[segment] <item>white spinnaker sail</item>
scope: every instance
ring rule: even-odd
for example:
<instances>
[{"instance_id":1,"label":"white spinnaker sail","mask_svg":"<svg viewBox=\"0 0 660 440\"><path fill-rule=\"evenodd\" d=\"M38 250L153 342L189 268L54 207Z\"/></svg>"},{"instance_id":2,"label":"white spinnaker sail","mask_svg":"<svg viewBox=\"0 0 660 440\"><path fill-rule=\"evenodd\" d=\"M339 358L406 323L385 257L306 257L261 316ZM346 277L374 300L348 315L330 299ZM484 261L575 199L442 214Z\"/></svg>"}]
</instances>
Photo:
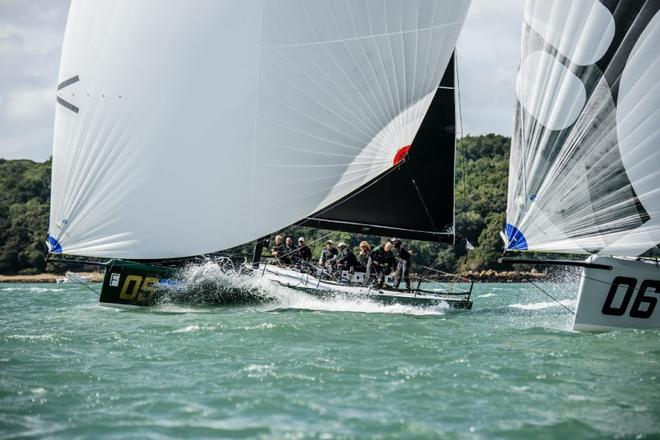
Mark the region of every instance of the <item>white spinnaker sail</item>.
<instances>
[{"instance_id":1,"label":"white spinnaker sail","mask_svg":"<svg viewBox=\"0 0 660 440\"><path fill-rule=\"evenodd\" d=\"M469 0L357 0L345 1L323 0L102 0L72 1L62 53L56 114L49 241L52 251L76 255L133 258L163 258L193 255L225 249L251 240L295 222L337 200L390 167L396 151L412 142L452 53L469 5Z\"/></svg>"},{"instance_id":2,"label":"white spinnaker sail","mask_svg":"<svg viewBox=\"0 0 660 440\"><path fill-rule=\"evenodd\" d=\"M526 0L522 44L522 59L516 82L517 103L511 152L506 231L509 250L525 250L637 256L660 243L660 81L660 1L624 0L615 2L556 0Z\"/></svg>"}]
</instances>

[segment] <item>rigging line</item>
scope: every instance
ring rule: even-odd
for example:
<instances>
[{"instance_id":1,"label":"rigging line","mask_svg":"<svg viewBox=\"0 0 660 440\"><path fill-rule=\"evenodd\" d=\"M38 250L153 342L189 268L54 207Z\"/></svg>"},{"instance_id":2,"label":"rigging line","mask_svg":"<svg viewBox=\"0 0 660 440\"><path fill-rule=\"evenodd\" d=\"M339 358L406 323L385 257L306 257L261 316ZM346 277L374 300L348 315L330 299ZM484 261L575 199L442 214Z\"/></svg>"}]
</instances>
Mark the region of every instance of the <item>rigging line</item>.
<instances>
[{"instance_id":1,"label":"rigging line","mask_svg":"<svg viewBox=\"0 0 660 440\"><path fill-rule=\"evenodd\" d=\"M305 245L309 247L309 245L314 244L321 241L329 236L335 232L333 231L321 237L311 241L309 243L305 242ZM295 249L284 254L283 253L283 257L286 256L293 255L296 251L297 253L297 248ZM276 257L278 260L279 262L279 258Z\"/></svg>"},{"instance_id":2,"label":"rigging line","mask_svg":"<svg viewBox=\"0 0 660 440\"><path fill-rule=\"evenodd\" d=\"M433 267L438 263L434 262L435 263L431 266L426 266L422 265L422 268L426 269L427 272L434 272L438 274L462 280L470 283L470 279L457 274L454 274L442 271Z\"/></svg>"},{"instance_id":3,"label":"rigging line","mask_svg":"<svg viewBox=\"0 0 660 440\"><path fill-rule=\"evenodd\" d=\"M539 286L532 281L529 281L529 283L536 287L538 289L551 299L562 307L570 313L575 316L576 313L572 310L563 304Z\"/></svg>"},{"instance_id":4,"label":"rigging line","mask_svg":"<svg viewBox=\"0 0 660 440\"><path fill-rule=\"evenodd\" d=\"M316 217L321 215L331 209L346 202L364 191L372 186L391 173L395 170L399 170L400 166L394 166L389 169L384 173L379 176L370 182L365 186L347 197L339 202L339 200L332 203L322 210L318 212L312 214ZM308 216L303 222L298 225L303 226L312 220ZM405 158L403 162L405 163Z\"/></svg>"},{"instance_id":5,"label":"rigging line","mask_svg":"<svg viewBox=\"0 0 660 440\"><path fill-rule=\"evenodd\" d=\"M98 292L93 289L88 285L75 277L70 277L69 279L78 284L88 289L96 295L100 295L100 292Z\"/></svg>"},{"instance_id":6,"label":"rigging line","mask_svg":"<svg viewBox=\"0 0 660 440\"><path fill-rule=\"evenodd\" d=\"M409 167L409 166L405 167L410 175L411 181L415 188L419 198L432 227L435 232L440 232L436 226L434 221L421 193ZM404 165L408 163L405 161Z\"/></svg>"},{"instance_id":7,"label":"rigging line","mask_svg":"<svg viewBox=\"0 0 660 440\"><path fill-rule=\"evenodd\" d=\"M462 203L466 203L467 199L466 192L466 181L465 164L466 160L465 153L465 146L463 140L464 135L463 128L462 112L461 93L459 69L457 52L454 50L454 62L456 77L456 90L458 101L460 136L459 141L460 147L461 159L462 185Z\"/></svg>"}]
</instances>

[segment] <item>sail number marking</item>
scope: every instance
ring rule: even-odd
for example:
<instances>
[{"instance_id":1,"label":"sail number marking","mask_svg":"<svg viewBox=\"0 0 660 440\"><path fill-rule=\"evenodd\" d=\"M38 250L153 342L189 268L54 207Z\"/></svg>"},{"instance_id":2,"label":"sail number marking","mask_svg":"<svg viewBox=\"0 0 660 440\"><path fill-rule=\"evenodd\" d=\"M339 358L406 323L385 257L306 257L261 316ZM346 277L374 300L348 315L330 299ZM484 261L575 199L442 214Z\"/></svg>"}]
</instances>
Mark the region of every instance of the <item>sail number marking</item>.
<instances>
[{"instance_id":1,"label":"sail number marking","mask_svg":"<svg viewBox=\"0 0 660 440\"><path fill-rule=\"evenodd\" d=\"M137 275L128 275L123 282L119 297L121 300L133 301L137 298L138 301L143 301L150 298L154 294L155 290L154 284L158 283L159 279L155 277L144 277Z\"/></svg>"},{"instance_id":2,"label":"sail number marking","mask_svg":"<svg viewBox=\"0 0 660 440\"><path fill-rule=\"evenodd\" d=\"M619 316L623 316L627 311L635 289L638 280L630 277L616 277L613 281L602 309L602 313L606 315ZM631 317L645 319L651 317L657 303L657 297L647 295L648 289L653 289L653 293L657 294L660 293L660 281L654 280L644 280L641 284L628 315ZM615 298L618 290L623 286L627 286L622 302L617 306L613 304ZM643 309L642 305L646 305Z\"/></svg>"}]
</instances>

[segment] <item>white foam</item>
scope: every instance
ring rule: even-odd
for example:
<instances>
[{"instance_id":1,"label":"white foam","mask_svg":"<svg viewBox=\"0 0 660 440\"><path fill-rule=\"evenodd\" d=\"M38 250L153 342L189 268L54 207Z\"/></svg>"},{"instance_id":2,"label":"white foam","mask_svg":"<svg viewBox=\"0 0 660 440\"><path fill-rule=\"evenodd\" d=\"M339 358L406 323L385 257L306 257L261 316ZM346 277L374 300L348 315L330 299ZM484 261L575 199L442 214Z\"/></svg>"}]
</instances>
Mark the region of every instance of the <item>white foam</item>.
<instances>
[{"instance_id":1,"label":"white foam","mask_svg":"<svg viewBox=\"0 0 660 440\"><path fill-rule=\"evenodd\" d=\"M212 326L201 326L194 324L196 325L191 325L181 328L172 331L171 333L187 333L196 332L202 330L215 330L216 327Z\"/></svg>"},{"instance_id":2,"label":"white foam","mask_svg":"<svg viewBox=\"0 0 660 440\"><path fill-rule=\"evenodd\" d=\"M243 327L244 330L249 331L255 330L272 329L276 327L276 325L268 322L266 322L256 325Z\"/></svg>"},{"instance_id":3,"label":"white foam","mask_svg":"<svg viewBox=\"0 0 660 440\"><path fill-rule=\"evenodd\" d=\"M33 342L38 342L49 341L47 342L55 341L55 336L52 334L46 334L42 335L10 335L6 338L12 339Z\"/></svg>"},{"instance_id":4,"label":"white foam","mask_svg":"<svg viewBox=\"0 0 660 440\"><path fill-rule=\"evenodd\" d=\"M496 296L496 294L492 293L488 293L484 294L476 296L476 298L487 298Z\"/></svg>"},{"instance_id":5,"label":"white foam","mask_svg":"<svg viewBox=\"0 0 660 440\"><path fill-rule=\"evenodd\" d=\"M173 331L172 333L187 333L197 331L200 329L199 325L190 325L183 328L178 329Z\"/></svg>"},{"instance_id":6,"label":"white foam","mask_svg":"<svg viewBox=\"0 0 660 440\"><path fill-rule=\"evenodd\" d=\"M6 287L0 288L0 291L5 292L14 292L14 291L39 293L50 292L63 292L68 289L62 288L42 287L38 287L30 287L29 288L23 287Z\"/></svg>"},{"instance_id":7,"label":"white foam","mask_svg":"<svg viewBox=\"0 0 660 440\"><path fill-rule=\"evenodd\" d=\"M574 304L574 301L570 300L563 300L558 303L553 301L551 302L546 302L523 304L512 304L508 307L519 309L526 310L541 310L556 307L560 307L561 305L568 306Z\"/></svg>"},{"instance_id":8,"label":"white foam","mask_svg":"<svg viewBox=\"0 0 660 440\"><path fill-rule=\"evenodd\" d=\"M211 261L206 263L187 267L180 275L184 285L172 288L179 289L193 289L197 287L212 288L220 292L226 288L240 289L251 295L255 295L257 298L265 300L266 304L258 307L267 311L290 309L342 312L377 313L421 315L443 315L449 307L447 303L441 303L435 306L421 307L399 304L384 304L365 298L357 298L346 296L339 296L321 299L312 295L274 283L267 278L256 275L241 275L234 272L227 272Z\"/></svg>"}]
</instances>

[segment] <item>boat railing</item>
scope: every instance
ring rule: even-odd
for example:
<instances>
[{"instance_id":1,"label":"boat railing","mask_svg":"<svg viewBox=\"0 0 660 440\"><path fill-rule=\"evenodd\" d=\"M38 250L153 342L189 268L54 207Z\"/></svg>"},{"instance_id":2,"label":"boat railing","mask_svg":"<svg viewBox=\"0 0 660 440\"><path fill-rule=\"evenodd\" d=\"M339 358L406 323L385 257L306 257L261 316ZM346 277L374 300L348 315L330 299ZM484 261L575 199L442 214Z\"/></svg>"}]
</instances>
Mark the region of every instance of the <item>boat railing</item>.
<instances>
[{"instance_id":1,"label":"boat railing","mask_svg":"<svg viewBox=\"0 0 660 440\"><path fill-rule=\"evenodd\" d=\"M419 295L451 296L462 296L469 300L473 287L473 280L459 275L453 274L428 266L421 266L424 270L423 275L412 275L416 287L407 291L415 297ZM321 288L321 283L350 286L355 285L363 286L369 288L367 293L371 293L374 287L372 282L363 281L356 283L351 279L343 275L343 271L339 270L333 273L321 266L310 262L300 262L299 264L289 265L282 264L281 260L274 258L262 259L262 277L266 273L268 265L294 270L300 271L299 281L301 285L307 286L310 282L309 276L313 274L316 289ZM442 292L422 288L422 283L429 283L435 281L425 276L428 272L432 272L452 280L449 284L449 288ZM469 290L454 291L454 285L460 282L470 283ZM391 291L398 292L403 290L386 284L381 288L386 291ZM372 273L370 278L375 279L376 274Z\"/></svg>"}]
</instances>

